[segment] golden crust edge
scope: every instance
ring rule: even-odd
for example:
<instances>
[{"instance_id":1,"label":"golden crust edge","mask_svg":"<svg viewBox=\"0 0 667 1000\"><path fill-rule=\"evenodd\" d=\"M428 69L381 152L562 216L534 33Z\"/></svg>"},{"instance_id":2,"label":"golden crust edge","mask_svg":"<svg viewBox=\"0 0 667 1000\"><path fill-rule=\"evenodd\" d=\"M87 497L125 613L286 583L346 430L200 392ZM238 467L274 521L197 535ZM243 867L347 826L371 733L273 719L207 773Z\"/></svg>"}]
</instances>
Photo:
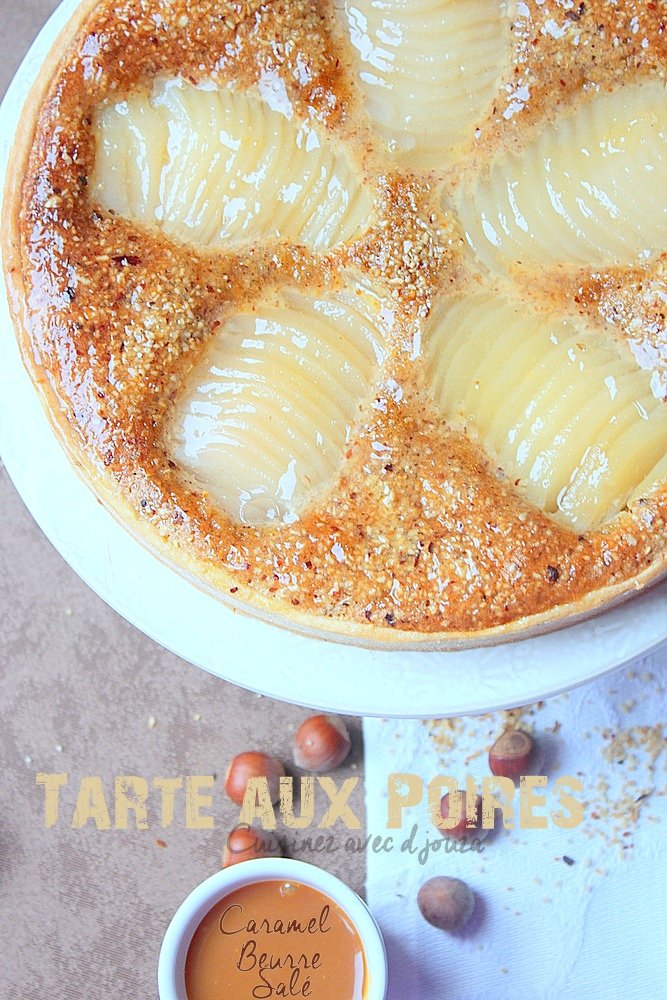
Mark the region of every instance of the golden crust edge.
<instances>
[{"instance_id":1,"label":"golden crust edge","mask_svg":"<svg viewBox=\"0 0 667 1000\"><path fill-rule=\"evenodd\" d=\"M108 481L88 455L75 445L75 433L65 415L62 402L35 357L25 322L25 289L21 241L21 214L23 186L34 142L40 112L54 84L54 78L68 49L97 5L99 0L83 0L54 42L25 101L10 154L4 188L0 234L9 307L21 356L50 424L76 474L129 535L160 562L230 610L299 635L371 650L445 652L492 646L551 633L582 622L626 602L667 577L667 551L642 571L616 584L587 593L582 600L560 604L544 611L485 629L457 631L424 632L346 621L302 610L297 613L275 610L274 602L236 579L234 573L187 554L180 546L166 542L152 523L142 522L138 512L119 491L110 490ZM230 583L244 592L242 598L234 599L224 592Z\"/></svg>"},{"instance_id":2,"label":"golden crust edge","mask_svg":"<svg viewBox=\"0 0 667 1000\"><path fill-rule=\"evenodd\" d=\"M38 72L22 106L18 127L12 141L2 195L2 210L0 216L0 244L2 251L4 278L15 331L24 363L33 383L40 384L29 358L32 354L24 319L25 285L23 278L21 238L21 215L23 188L34 143L40 112L54 86L54 79L68 49L98 4L99 0L81 0L80 4L58 34Z\"/></svg>"}]
</instances>

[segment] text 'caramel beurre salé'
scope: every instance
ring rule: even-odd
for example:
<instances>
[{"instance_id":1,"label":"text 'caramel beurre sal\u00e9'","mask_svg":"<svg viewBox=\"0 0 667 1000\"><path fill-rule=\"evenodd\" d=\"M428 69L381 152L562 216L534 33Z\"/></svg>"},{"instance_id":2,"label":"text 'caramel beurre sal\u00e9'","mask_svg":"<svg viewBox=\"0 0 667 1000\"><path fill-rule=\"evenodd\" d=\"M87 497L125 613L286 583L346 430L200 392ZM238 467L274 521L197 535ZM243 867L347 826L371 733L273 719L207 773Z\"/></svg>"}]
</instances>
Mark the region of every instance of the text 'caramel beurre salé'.
<instances>
[{"instance_id":1,"label":"text 'caramel beurre sal\u00e9'","mask_svg":"<svg viewBox=\"0 0 667 1000\"><path fill-rule=\"evenodd\" d=\"M365 995L366 961L360 936L347 914L331 899L319 891L302 883L271 880L243 886L223 898L206 915L194 934L186 959L185 980L188 1000L266 1000L273 997L308 997L312 1000L363 1000Z\"/></svg>"}]
</instances>

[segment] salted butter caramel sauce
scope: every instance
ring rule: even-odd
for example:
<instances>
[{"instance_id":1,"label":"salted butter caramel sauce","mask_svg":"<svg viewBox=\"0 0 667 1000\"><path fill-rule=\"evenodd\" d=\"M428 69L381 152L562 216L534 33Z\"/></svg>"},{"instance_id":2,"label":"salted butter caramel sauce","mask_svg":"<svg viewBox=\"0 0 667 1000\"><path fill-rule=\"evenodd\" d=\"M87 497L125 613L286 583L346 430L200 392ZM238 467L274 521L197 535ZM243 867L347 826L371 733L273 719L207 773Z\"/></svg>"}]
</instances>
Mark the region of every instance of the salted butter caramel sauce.
<instances>
[{"instance_id":1,"label":"salted butter caramel sauce","mask_svg":"<svg viewBox=\"0 0 667 1000\"><path fill-rule=\"evenodd\" d=\"M187 955L185 975L187 1000L265 1000L272 997L309 997L313 1000L364 1000L367 983L364 949L358 932L345 912L331 899L319 891L302 883L273 880L247 885L227 895L210 910L196 930Z\"/></svg>"}]
</instances>

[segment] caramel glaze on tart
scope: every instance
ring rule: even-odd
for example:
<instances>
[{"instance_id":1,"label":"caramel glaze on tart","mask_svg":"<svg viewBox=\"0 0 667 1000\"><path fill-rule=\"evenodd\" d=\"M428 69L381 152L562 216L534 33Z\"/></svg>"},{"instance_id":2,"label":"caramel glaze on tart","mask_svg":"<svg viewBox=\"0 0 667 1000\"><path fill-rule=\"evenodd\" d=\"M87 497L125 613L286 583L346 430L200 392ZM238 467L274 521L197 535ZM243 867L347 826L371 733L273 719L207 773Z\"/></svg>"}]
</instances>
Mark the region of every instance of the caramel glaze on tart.
<instances>
[{"instance_id":1,"label":"caramel glaze on tart","mask_svg":"<svg viewBox=\"0 0 667 1000\"><path fill-rule=\"evenodd\" d=\"M294 0L263 2L104 1L88 5L61 38L32 98L14 154L5 210L5 242L9 288L26 363L72 456L96 491L130 529L164 558L228 602L302 631L321 631L364 643L452 645L464 640L487 641L555 625L627 595L661 575L667 564L667 495L663 487L633 499L628 508L583 532L540 511L493 459L474 433L437 411L427 385L425 341L434 304L486 286L598 327L629 347L664 399L667 367L665 320L667 257L659 252L629 265L527 267L518 292L512 267L489 274L477 264L455 210L470 167L493 159L501 149L521 149L547 123L589 92L662 79L667 67L667 27L662 3L549 0L507 5L507 61L500 64L497 94L457 154L443 156L443 169L411 169L410 156L394 156L368 114L341 3ZM337 481L294 520L266 527L235 521L174 460L163 433L185 377L227 317L262 294L287 288L311 295L340 287L346 276L372 284L391 314L389 341L368 399L361 402L356 432L348 442ZM321 133L345 148L371 193L372 210L365 230L347 243L317 251L280 239L224 241L216 246L183 245L165 232L115 215L92 200L95 110L157 80L176 76L194 85L210 82L261 91L263 80L279 81L296 115L315 122Z\"/></svg>"}]
</instances>

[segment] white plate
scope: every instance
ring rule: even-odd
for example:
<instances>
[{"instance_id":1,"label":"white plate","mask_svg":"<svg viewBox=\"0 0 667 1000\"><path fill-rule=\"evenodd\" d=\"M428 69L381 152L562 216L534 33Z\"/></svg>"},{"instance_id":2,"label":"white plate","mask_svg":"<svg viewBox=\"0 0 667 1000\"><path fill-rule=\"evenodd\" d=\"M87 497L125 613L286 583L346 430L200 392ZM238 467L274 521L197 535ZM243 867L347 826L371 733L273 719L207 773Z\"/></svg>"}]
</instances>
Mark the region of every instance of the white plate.
<instances>
[{"instance_id":1,"label":"white plate","mask_svg":"<svg viewBox=\"0 0 667 1000\"><path fill-rule=\"evenodd\" d=\"M233 613L168 569L131 538L102 507L74 471L54 435L22 363L10 320L3 281L0 296L0 452L11 477L37 523L68 563L96 593L136 627L176 654L224 679L268 695L317 708L354 714L402 717L445 717L525 704L592 679L652 649L667 638L667 583L594 620L552 634L492 648L452 653L387 652L369 651L300 637ZM42 31L19 71L0 110L0 183L4 184L8 152L25 97L55 37L77 6L79 0L65 0Z\"/></svg>"}]
</instances>

